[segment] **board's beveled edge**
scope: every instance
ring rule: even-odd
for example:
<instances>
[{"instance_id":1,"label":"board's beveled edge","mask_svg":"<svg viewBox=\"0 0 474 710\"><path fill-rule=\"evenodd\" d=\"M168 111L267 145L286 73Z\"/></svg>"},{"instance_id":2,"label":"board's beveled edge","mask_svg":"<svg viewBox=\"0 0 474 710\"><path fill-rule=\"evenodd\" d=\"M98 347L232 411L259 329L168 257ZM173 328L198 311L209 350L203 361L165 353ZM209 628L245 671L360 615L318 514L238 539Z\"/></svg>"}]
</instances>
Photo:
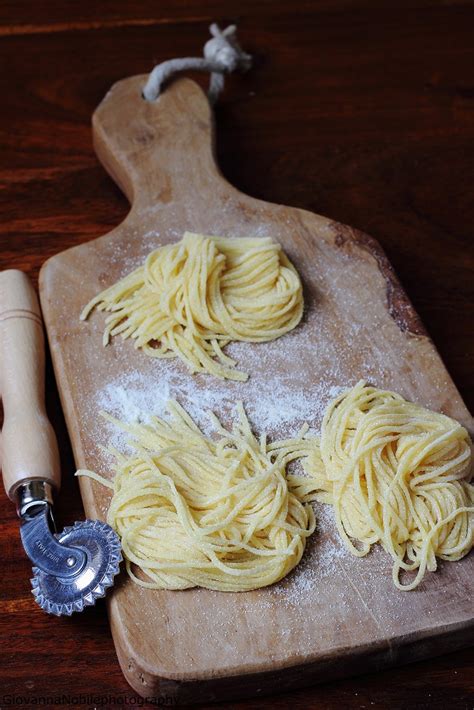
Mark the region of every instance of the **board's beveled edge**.
<instances>
[{"instance_id":1,"label":"board's beveled edge","mask_svg":"<svg viewBox=\"0 0 474 710\"><path fill-rule=\"evenodd\" d=\"M432 658L474 645L474 617L467 627L463 621L452 624L441 629L433 628L421 638L415 633L398 638L396 643L382 641L364 646L343 648L337 658L325 653L300 662L286 663L282 662L271 668L264 667L235 672L197 675L188 677L184 674L172 674L153 669L137 654L123 654L124 646L117 642L115 635L119 633L110 616L113 636L121 669L127 681L135 691L144 697L157 699L165 697L175 703L184 704L242 699L261 694L267 695L330 681L386 669L398 665L404 665Z\"/></svg>"},{"instance_id":2,"label":"board's beveled edge","mask_svg":"<svg viewBox=\"0 0 474 710\"><path fill-rule=\"evenodd\" d=\"M381 273L385 279L387 287L387 310L402 331L414 336L420 336L429 337L426 329L402 285L384 250L378 240L362 231L334 221L330 225L335 234L334 242L337 247L343 249L347 247L348 242L353 244L360 248L368 251L375 260Z\"/></svg>"}]
</instances>

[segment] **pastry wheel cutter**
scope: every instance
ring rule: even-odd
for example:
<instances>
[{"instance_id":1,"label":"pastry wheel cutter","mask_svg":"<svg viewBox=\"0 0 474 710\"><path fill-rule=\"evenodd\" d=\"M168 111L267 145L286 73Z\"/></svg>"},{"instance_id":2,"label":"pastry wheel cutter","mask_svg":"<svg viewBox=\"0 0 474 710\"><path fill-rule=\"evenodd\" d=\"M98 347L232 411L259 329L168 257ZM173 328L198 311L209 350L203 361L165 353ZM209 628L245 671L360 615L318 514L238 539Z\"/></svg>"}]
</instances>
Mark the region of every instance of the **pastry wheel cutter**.
<instances>
[{"instance_id":1,"label":"pastry wheel cutter","mask_svg":"<svg viewBox=\"0 0 474 710\"><path fill-rule=\"evenodd\" d=\"M16 270L8 270L0 273L0 393L3 405L4 419L1 436L1 462L4 486L9 498L15 502L21 523L20 534L25 551L33 564L32 592L37 602L46 612L58 615L69 615L95 603L96 599L103 596L118 572L122 557L119 537L109 525L97 520L86 520L65 528L62 532L56 532L52 514L53 492L60 484L60 465L56 438L46 413L44 399L44 339L41 313L35 291L25 274Z\"/></svg>"}]
</instances>

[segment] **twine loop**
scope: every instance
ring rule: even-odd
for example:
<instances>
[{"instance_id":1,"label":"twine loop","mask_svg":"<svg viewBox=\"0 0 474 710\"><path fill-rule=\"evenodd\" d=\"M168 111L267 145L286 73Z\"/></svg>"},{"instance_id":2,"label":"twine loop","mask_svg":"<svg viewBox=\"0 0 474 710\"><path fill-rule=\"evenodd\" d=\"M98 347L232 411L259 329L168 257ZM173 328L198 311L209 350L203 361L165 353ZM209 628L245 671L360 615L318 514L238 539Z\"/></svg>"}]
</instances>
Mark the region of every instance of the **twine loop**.
<instances>
[{"instance_id":1,"label":"twine loop","mask_svg":"<svg viewBox=\"0 0 474 710\"><path fill-rule=\"evenodd\" d=\"M211 73L208 95L210 101L213 105L224 88L224 75L237 71L246 71L250 68L252 61L251 55L244 52L238 43L236 37L236 25L231 25L221 31L217 24L212 24L209 29L213 37L204 44L203 58L193 57L171 59L156 66L150 74L143 90L143 97L148 101L155 101L161 93L165 82L178 73L189 70L205 71Z\"/></svg>"}]
</instances>

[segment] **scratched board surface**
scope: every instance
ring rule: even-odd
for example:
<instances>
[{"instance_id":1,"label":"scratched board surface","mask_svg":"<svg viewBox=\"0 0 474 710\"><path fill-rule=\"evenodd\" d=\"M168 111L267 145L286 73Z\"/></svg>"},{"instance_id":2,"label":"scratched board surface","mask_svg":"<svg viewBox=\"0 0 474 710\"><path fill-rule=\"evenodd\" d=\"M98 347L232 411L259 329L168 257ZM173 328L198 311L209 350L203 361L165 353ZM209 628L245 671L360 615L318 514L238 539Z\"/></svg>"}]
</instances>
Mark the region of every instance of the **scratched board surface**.
<instances>
[{"instance_id":1,"label":"scratched board surface","mask_svg":"<svg viewBox=\"0 0 474 710\"><path fill-rule=\"evenodd\" d=\"M115 84L94 115L94 141L99 158L133 205L127 219L108 235L55 256L44 265L40 279L41 301L57 378L77 465L110 476L112 461L102 446L126 447L124 436L99 415L105 410L129 422L144 419L151 413L165 416L167 400L175 397L208 432L207 410L211 409L228 425L233 419L236 401L242 401L257 435L266 430L271 438L294 435L305 421L317 432L326 404L337 392L363 378L378 386L393 389L411 400L455 417L473 432L473 421L378 244L364 233L302 210L262 202L240 193L222 178L214 161L212 115L206 98L194 82L184 79L174 82L153 105L139 98L143 77L134 77ZM316 505L317 529L298 568L279 584L253 592L229 594L200 589L181 592L147 590L136 586L123 573L108 600L110 621L120 664L130 684L143 695L166 693L184 701L252 694L260 689L283 689L306 682L419 658L468 644L473 638L473 555L455 564L444 563L413 592L401 593L392 585L390 557L378 548L362 560L349 555L338 539L330 509ZM247 383L224 382L203 374L192 376L179 360L152 360L133 348L132 342L114 339L108 347L102 348L103 314L94 313L86 323L79 322L80 311L92 296L132 270L157 246L179 240L185 230L224 236L269 236L280 242L303 278L305 302L304 318L295 330L271 344L232 343L226 350L250 376ZM80 482L86 516L105 518L110 491L84 477Z\"/></svg>"}]
</instances>

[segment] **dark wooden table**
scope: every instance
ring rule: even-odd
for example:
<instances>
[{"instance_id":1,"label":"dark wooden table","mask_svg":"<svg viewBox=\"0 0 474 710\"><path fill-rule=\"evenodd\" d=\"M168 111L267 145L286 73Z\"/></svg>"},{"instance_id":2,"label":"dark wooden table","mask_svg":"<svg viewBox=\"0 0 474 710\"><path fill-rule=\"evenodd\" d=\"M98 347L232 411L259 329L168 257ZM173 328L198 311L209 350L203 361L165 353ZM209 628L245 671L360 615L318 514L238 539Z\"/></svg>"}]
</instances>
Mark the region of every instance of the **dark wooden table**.
<instances>
[{"instance_id":1,"label":"dark wooden table","mask_svg":"<svg viewBox=\"0 0 474 710\"><path fill-rule=\"evenodd\" d=\"M471 410L474 406L473 327L474 246L473 242L474 128L474 3L445 0L338 0L302 1L130 0L70 1L1 0L0 5L0 147L0 210L1 268L22 268L36 280L41 263L52 254L107 232L127 215L127 202L97 162L91 144L90 115L114 80L148 71L157 62L174 56L199 55L210 22L238 22L242 45L255 56L255 68L248 75L231 77L217 110L219 160L226 177L240 189L261 198L309 209L362 229L377 238L384 247ZM0 670L0 709L16 704L24 708L73 704L81 709L139 703L122 676L116 659L103 604L71 619L50 618L38 610L29 591L30 566L21 548L13 504L1 497ZM474 648L414 665L319 686L285 695L231 706L259 708L474 708ZM64 482L57 508L60 526L82 517L74 466L50 365L47 373L48 407L61 444Z\"/></svg>"}]
</instances>

